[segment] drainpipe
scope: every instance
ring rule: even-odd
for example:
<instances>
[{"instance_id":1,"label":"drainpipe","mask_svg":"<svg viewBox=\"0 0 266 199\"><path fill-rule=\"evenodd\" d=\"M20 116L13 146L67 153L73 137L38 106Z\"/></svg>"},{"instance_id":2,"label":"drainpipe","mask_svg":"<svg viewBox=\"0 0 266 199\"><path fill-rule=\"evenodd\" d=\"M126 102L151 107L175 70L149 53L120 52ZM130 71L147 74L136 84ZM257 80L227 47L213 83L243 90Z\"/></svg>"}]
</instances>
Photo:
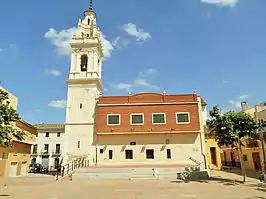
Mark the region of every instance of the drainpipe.
<instances>
[{"instance_id":1,"label":"drainpipe","mask_svg":"<svg viewBox=\"0 0 266 199\"><path fill-rule=\"evenodd\" d=\"M95 159L95 164L97 167L98 159L98 145L96 143L96 148L95 149L96 153L95 155L96 161Z\"/></svg>"},{"instance_id":2,"label":"drainpipe","mask_svg":"<svg viewBox=\"0 0 266 199\"><path fill-rule=\"evenodd\" d=\"M203 156L204 162L204 169L208 169L207 167L206 154L204 153L203 144L205 147L205 140L203 140L202 132L203 134L204 132L204 130L202 122L202 108L201 99L200 95L196 94L195 90L194 92L194 96L195 95L197 96L196 100L197 98L198 106L199 119L200 127L200 139L201 155Z\"/></svg>"},{"instance_id":3,"label":"drainpipe","mask_svg":"<svg viewBox=\"0 0 266 199\"><path fill-rule=\"evenodd\" d=\"M204 165L205 169L207 169L207 165L206 156L203 151L203 147L202 144L203 146L202 134L200 131L200 141L201 145L200 143L201 147L201 153L204 159ZM204 142L205 144L205 141Z\"/></svg>"}]
</instances>

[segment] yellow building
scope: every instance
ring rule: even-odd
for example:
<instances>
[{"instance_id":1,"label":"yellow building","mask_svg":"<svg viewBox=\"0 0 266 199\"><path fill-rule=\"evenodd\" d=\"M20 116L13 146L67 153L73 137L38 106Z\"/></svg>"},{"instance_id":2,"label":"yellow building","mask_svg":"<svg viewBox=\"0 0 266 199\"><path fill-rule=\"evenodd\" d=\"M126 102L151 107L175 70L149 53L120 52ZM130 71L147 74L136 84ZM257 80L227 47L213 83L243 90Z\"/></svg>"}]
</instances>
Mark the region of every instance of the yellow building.
<instances>
[{"instance_id":1,"label":"yellow building","mask_svg":"<svg viewBox=\"0 0 266 199\"><path fill-rule=\"evenodd\" d=\"M263 153L261 145L261 144L258 140L257 144L250 145L248 139L241 142L245 145L242 147L243 157L243 162L246 170L253 171L261 171L263 168ZM234 167L240 167L240 161L239 150L234 148L224 148L222 149L223 153L221 155L223 166Z\"/></svg>"},{"instance_id":2,"label":"yellow building","mask_svg":"<svg viewBox=\"0 0 266 199\"><path fill-rule=\"evenodd\" d=\"M221 150L214 138L207 136L206 137L206 141L205 139L206 144L207 162L208 168L211 169L216 169L218 170L222 168L222 164L221 157L220 152L221 154Z\"/></svg>"},{"instance_id":3,"label":"yellow building","mask_svg":"<svg viewBox=\"0 0 266 199\"><path fill-rule=\"evenodd\" d=\"M31 148L34 143L35 145L37 129L33 126L26 122L22 120L21 120L19 121L18 121L14 124L14 128L19 131L23 131L25 134L25 136L23 141L19 141L15 139L13 139L12 143L13 147L0 147L0 176L3 177L10 177L23 176L27 174L28 172L30 162L30 158ZM18 98L11 93L7 92L9 93L9 99L11 107L12 107L17 110ZM0 88L0 89L4 90L7 91L1 87Z\"/></svg>"}]
</instances>

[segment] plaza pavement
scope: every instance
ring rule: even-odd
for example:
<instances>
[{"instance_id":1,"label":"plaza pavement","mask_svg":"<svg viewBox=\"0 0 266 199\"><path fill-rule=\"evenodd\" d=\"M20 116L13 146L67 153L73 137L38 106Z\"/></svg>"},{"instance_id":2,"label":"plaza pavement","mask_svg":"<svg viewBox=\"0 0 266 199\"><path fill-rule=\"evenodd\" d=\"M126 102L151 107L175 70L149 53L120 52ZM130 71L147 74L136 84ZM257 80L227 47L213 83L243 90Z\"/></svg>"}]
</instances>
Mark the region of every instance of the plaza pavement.
<instances>
[{"instance_id":1,"label":"plaza pavement","mask_svg":"<svg viewBox=\"0 0 266 199\"><path fill-rule=\"evenodd\" d=\"M2 198L15 199L67 199L86 199L90 198L101 199L162 199L223 199L266 199L266 190L257 190L258 180L250 178L248 180L244 185L239 182L243 178L240 176L235 174L218 171L212 171L212 179L208 181L194 182L185 183L175 180L97 180L82 180L70 181L68 177L55 183L53 176L41 177L43 176L19 178L6 181L7 186L0 192L7 195Z\"/></svg>"}]
</instances>

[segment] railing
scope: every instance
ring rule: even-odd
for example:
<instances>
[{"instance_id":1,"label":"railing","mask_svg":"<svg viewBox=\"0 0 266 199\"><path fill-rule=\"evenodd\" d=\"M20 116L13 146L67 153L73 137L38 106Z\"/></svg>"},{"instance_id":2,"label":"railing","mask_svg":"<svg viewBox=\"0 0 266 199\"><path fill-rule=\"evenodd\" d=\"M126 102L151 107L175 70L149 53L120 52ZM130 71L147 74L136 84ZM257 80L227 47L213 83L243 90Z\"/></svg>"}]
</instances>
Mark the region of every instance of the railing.
<instances>
[{"instance_id":1,"label":"railing","mask_svg":"<svg viewBox=\"0 0 266 199\"><path fill-rule=\"evenodd\" d=\"M56 151L58 150L54 151L52 151L52 155L55 156L60 156L61 155L61 151L60 150Z\"/></svg>"},{"instance_id":2,"label":"railing","mask_svg":"<svg viewBox=\"0 0 266 199\"><path fill-rule=\"evenodd\" d=\"M41 155L49 155L50 152L48 151L41 151Z\"/></svg>"},{"instance_id":3,"label":"railing","mask_svg":"<svg viewBox=\"0 0 266 199\"><path fill-rule=\"evenodd\" d=\"M31 156L37 156L38 155L38 151L33 151L31 154Z\"/></svg>"},{"instance_id":4,"label":"railing","mask_svg":"<svg viewBox=\"0 0 266 199\"><path fill-rule=\"evenodd\" d=\"M59 179L69 175L73 173L76 169L88 167L89 165L89 161L84 159L85 158L81 158L70 162L67 164L62 166L58 166L56 174L56 180L60 180Z\"/></svg>"},{"instance_id":5,"label":"railing","mask_svg":"<svg viewBox=\"0 0 266 199\"><path fill-rule=\"evenodd\" d=\"M189 158L189 159L198 165L201 165L201 163L197 160L192 157Z\"/></svg>"}]
</instances>

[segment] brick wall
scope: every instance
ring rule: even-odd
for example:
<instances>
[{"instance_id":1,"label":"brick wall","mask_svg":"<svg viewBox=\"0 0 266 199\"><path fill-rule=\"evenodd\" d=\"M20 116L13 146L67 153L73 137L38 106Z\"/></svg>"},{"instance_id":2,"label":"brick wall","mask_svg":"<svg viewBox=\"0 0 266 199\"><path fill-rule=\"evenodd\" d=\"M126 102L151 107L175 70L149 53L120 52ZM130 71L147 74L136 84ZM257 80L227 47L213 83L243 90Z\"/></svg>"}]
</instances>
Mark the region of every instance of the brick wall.
<instances>
[{"instance_id":1,"label":"brick wall","mask_svg":"<svg viewBox=\"0 0 266 199\"><path fill-rule=\"evenodd\" d=\"M102 97L99 98L99 105L97 111L97 132L129 132L133 131L138 132L146 132L181 131L196 131L200 129L197 98L196 95L164 95L148 93L146 94L139 94L131 96L124 96ZM144 125L130 125L130 113L144 113ZM190 118L190 124L176 124L176 112L189 112ZM152 124L152 113L166 113L166 124ZM107 114L120 114L120 125L113 125L111 126L107 125Z\"/></svg>"}]
</instances>

